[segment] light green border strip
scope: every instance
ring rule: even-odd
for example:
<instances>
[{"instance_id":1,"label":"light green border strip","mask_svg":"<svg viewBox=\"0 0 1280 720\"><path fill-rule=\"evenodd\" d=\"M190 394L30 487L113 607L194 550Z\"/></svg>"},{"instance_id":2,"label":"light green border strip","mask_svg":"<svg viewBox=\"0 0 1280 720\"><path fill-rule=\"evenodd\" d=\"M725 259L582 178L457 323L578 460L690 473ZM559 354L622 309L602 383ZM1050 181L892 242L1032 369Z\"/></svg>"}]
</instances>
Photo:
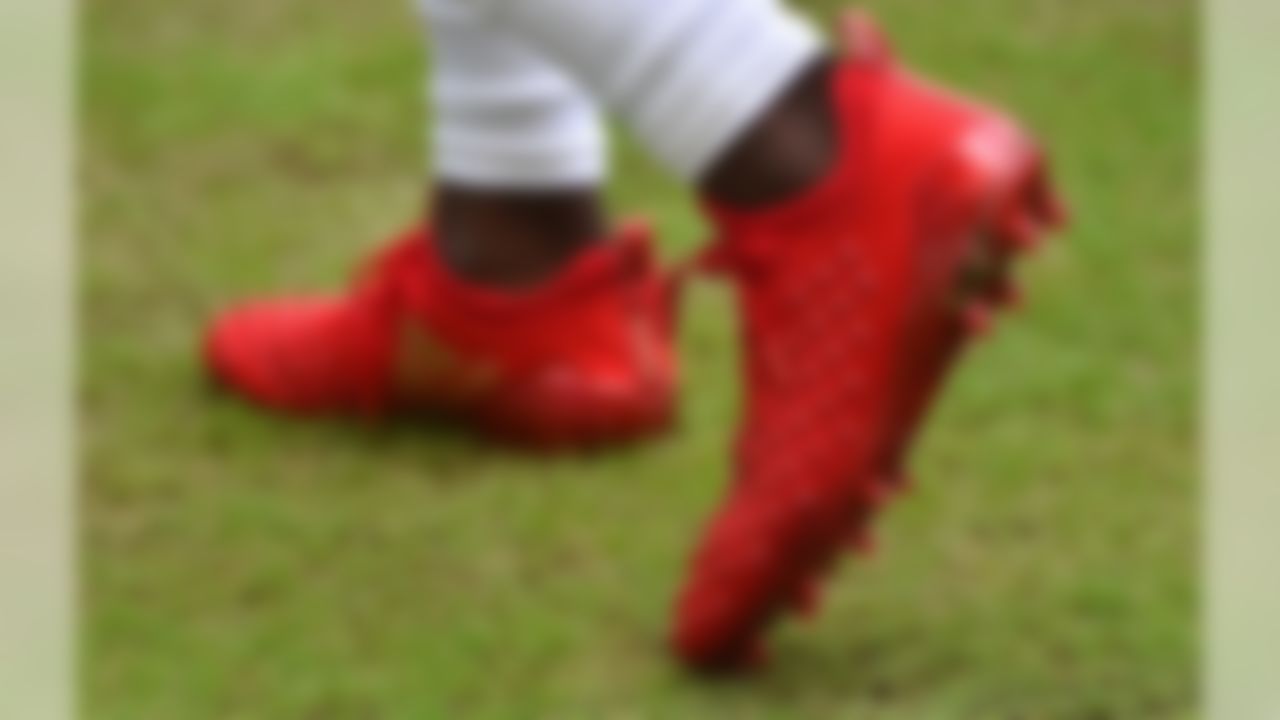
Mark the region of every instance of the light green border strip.
<instances>
[{"instance_id":1,"label":"light green border strip","mask_svg":"<svg viewBox=\"0 0 1280 720\"><path fill-rule=\"evenodd\" d=\"M1209 226L1205 244L1208 281L1205 428L1207 484L1206 653L1208 716L1214 720L1275 720L1280 718L1280 178L1280 3L1275 0L1206 0L1206 180Z\"/></svg>"},{"instance_id":2,"label":"light green border strip","mask_svg":"<svg viewBox=\"0 0 1280 720\"><path fill-rule=\"evenodd\" d=\"M73 716L74 618L74 474L72 387L73 348L72 297L72 238L74 223L72 188L73 6L69 0L3 0L0 4L0 718L7 720L60 720Z\"/></svg>"}]
</instances>

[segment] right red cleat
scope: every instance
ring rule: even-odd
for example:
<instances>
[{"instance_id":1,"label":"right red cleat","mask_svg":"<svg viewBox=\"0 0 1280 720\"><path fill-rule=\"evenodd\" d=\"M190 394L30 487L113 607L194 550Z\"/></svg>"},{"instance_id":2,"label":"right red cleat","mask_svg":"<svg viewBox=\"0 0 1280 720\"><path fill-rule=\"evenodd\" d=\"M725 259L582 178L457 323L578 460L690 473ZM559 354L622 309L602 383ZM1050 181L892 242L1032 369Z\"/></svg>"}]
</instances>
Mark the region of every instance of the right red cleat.
<instances>
[{"instance_id":1,"label":"right red cleat","mask_svg":"<svg viewBox=\"0 0 1280 720\"><path fill-rule=\"evenodd\" d=\"M291 414L378 417L400 413L444 414L512 442L543 447L583 446L638 438L666 427L672 419L676 378L668 281L658 272L648 233L636 227L584 251L554 278L531 290L505 292L465 284L440 263L428 232L414 229L377 257L348 292L329 296L284 297L250 302L222 313L209 327L204 350L208 369L218 381L258 405Z\"/></svg>"},{"instance_id":2,"label":"right red cleat","mask_svg":"<svg viewBox=\"0 0 1280 720\"><path fill-rule=\"evenodd\" d=\"M813 607L814 581L825 576L849 543L870 550L869 525L879 507L902 485L904 459L922 416L967 337L988 331L1015 254L1029 247L1058 220L1040 153L1028 136L1003 113L946 93L907 72L890 58L887 43L863 16L846 25L853 47L834 73L831 91L844 145L831 173L803 196L771 208L746 212L711 206L721 239L708 261L735 278L741 298L746 346L745 419L738 438L735 482L707 528L678 601L673 640L675 653L696 669L744 668L776 616L790 607Z\"/></svg>"}]
</instances>

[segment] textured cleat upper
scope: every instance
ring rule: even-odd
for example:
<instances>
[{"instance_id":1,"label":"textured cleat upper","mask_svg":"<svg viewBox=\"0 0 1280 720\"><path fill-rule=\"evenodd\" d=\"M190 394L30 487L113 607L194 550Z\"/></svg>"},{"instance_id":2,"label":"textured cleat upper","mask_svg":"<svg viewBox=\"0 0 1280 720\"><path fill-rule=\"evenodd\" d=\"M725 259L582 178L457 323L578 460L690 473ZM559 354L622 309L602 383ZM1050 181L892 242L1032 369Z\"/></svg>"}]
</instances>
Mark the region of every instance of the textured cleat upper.
<instances>
[{"instance_id":1,"label":"textured cleat upper","mask_svg":"<svg viewBox=\"0 0 1280 720\"><path fill-rule=\"evenodd\" d=\"M736 444L735 478L692 559L688 581L679 598L673 642L677 654L696 668L713 669L746 665L769 623L784 609L813 605L813 585L851 542L869 547L866 525L897 482L897 460L915 423L912 417L946 354L939 341L963 316L955 287L986 203L1013 189L1035 160L1021 132L1001 114L938 89L896 65L885 42L864 17L845 26L854 46L836 71L830 91L840 127L841 147L828 175L803 194L775 206L747 211L708 204L720 238L705 262L732 277L738 290L745 350L745 413Z\"/></svg>"},{"instance_id":2,"label":"textured cleat upper","mask_svg":"<svg viewBox=\"0 0 1280 720\"><path fill-rule=\"evenodd\" d=\"M259 405L295 414L342 414L375 417L395 413L439 413L462 418L492 433L535 444L561 446L625 439L657 429L670 420L676 376L666 285L656 268L647 233L635 227L584 252L552 280L529 290L501 291L465 284L440 264L428 231L412 230L374 259L346 293L332 296L290 297L250 302L222 313L211 325L205 339L205 361L216 379Z\"/></svg>"}]
</instances>

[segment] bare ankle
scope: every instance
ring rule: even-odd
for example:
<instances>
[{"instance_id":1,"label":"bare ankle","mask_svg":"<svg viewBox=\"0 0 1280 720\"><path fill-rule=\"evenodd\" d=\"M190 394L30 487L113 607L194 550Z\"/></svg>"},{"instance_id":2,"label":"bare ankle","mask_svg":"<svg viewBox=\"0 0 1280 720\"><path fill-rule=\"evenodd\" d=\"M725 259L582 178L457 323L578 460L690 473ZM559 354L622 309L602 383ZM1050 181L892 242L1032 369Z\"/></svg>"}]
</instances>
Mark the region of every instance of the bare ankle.
<instances>
[{"instance_id":1,"label":"bare ankle","mask_svg":"<svg viewBox=\"0 0 1280 720\"><path fill-rule=\"evenodd\" d=\"M752 207L778 202L798 193L824 176L836 157L839 142L831 91L834 62L825 56L806 69L758 120L728 150L710 170L700 185L706 197L729 206Z\"/></svg>"},{"instance_id":2,"label":"bare ankle","mask_svg":"<svg viewBox=\"0 0 1280 720\"><path fill-rule=\"evenodd\" d=\"M524 287L536 284L553 275L579 252L604 236L606 225L606 214L597 188L554 190L498 190L473 188L444 182L436 189L434 200L435 241L443 262L460 276L473 282L501 287Z\"/></svg>"}]
</instances>

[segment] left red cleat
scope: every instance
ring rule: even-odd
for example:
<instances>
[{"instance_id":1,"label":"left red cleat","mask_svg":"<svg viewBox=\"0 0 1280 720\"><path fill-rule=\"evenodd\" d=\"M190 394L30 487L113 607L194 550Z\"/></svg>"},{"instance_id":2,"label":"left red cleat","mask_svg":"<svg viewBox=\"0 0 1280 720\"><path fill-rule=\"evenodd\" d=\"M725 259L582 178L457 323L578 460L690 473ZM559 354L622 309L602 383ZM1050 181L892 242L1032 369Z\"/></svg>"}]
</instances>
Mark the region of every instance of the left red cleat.
<instances>
[{"instance_id":1,"label":"left red cleat","mask_svg":"<svg viewBox=\"0 0 1280 720\"><path fill-rule=\"evenodd\" d=\"M667 282L657 269L647 231L633 229L584 251L557 276L531 290L502 292L466 284L441 265L427 230L412 230L380 254L345 295L284 297L247 303L220 314L207 332L204 351L209 370L217 380L259 405L292 414L378 416L399 413L446 414L503 439L536 446L565 447L634 439L666 427L672 419L676 378Z\"/></svg>"},{"instance_id":2,"label":"left red cleat","mask_svg":"<svg viewBox=\"0 0 1280 720\"><path fill-rule=\"evenodd\" d=\"M922 415L967 337L988 332L1000 300L1009 296L1011 259L1059 221L1039 149L1004 113L953 96L911 75L890 58L887 44L864 18L854 18L847 27L853 46L835 72L831 91L844 143L831 174L801 197L754 213L711 206L721 238L709 261L735 278L741 298L746 346L745 419L738 438L735 481L707 529L678 602L673 641L675 652L696 669L717 670L750 667L770 623L785 609L815 607L815 586L849 544L870 549L868 526L880 504L901 485L902 462Z\"/></svg>"}]
</instances>

